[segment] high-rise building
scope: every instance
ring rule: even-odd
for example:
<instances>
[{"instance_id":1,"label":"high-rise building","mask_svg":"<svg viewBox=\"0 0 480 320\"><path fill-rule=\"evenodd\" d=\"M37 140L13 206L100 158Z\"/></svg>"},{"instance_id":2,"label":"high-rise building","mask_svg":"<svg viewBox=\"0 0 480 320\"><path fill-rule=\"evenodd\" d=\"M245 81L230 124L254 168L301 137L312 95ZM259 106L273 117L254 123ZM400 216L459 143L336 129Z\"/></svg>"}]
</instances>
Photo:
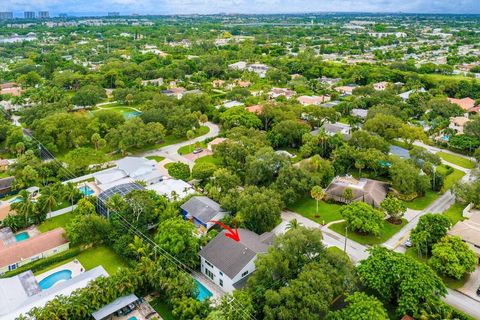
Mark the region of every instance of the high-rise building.
<instances>
[{"instance_id":1,"label":"high-rise building","mask_svg":"<svg viewBox=\"0 0 480 320\"><path fill-rule=\"evenodd\" d=\"M118 12L108 12L108 16L111 17L116 17L120 16L120 13Z\"/></svg>"},{"instance_id":2,"label":"high-rise building","mask_svg":"<svg viewBox=\"0 0 480 320\"><path fill-rule=\"evenodd\" d=\"M49 11L39 11L38 14L38 18L41 19L48 19L49 17Z\"/></svg>"},{"instance_id":3,"label":"high-rise building","mask_svg":"<svg viewBox=\"0 0 480 320\"><path fill-rule=\"evenodd\" d=\"M24 18L27 19L34 19L36 17L35 12L29 11L25 11L24 14Z\"/></svg>"},{"instance_id":4,"label":"high-rise building","mask_svg":"<svg viewBox=\"0 0 480 320\"><path fill-rule=\"evenodd\" d=\"M0 12L0 20L9 20L13 19L13 12Z\"/></svg>"}]
</instances>

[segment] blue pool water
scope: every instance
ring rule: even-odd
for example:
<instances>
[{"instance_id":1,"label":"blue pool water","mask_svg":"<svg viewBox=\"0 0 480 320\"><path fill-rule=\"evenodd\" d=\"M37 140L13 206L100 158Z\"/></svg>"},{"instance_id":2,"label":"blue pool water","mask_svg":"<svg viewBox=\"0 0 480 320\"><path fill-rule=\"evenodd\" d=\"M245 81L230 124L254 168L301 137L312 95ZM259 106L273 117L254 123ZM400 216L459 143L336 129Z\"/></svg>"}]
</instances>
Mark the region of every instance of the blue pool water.
<instances>
[{"instance_id":1,"label":"blue pool water","mask_svg":"<svg viewBox=\"0 0 480 320\"><path fill-rule=\"evenodd\" d=\"M142 113L137 111L132 111L130 112L124 112L123 115L125 119L130 119L138 116Z\"/></svg>"},{"instance_id":2,"label":"blue pool water","mask_svg":"<svg viewBox=\"0 0 480 320\"><path fill-rule=\"evenodd\" d=\"M87 196L89 196L93 194L94 194L94 190L93 190L88 186L86 185L79 188L79 189L81 193Z\"/></svg>"},{"instance_id":3,"label":"blue pool water","mask_svg":"<svg viewBox=\"0 0 480 320\"><path fill-rule=\"evenodd\" d=\"M128 320L137 320L139 319L135 316L133 316L127 319Z\"/></svg>"},{"instance_id":4,"label":"blue pool water","mask_svg":"<svg viewBox=\"0 0 480 320\"><path fill-rule=\"evenodd\" d=\"M28 239L29 237L29 236L28 232L22 232L15 235L16 242L20 242Z\"/></svg>"},{"instance_id":5,"label":"blue pool water","mask_svg":"<svg viewBox=\"0 0 480 320\"><path fill-rule=\"evenodd\" d=\"M20 202L23 200L19 197L14 197L16 198L11 199L8 201L10 204Z\"/></svg>"},{"instance_id":6,"label":"blue pool water","mask_svg":"<svg viewBox=\"0 0 480 320\"><path fill-rule=\"evenodd\" d=\"M201 284L198 280L194 279L195 281L195 283L199 291L198 295L196 297L197 300L202 301L203 301L209 298L213 295L206 287Z\"/></svg>"},{"instance_id":7,"label":"blue pool water","mask_svg":"<svg viewBox=\"0 0 480 320\"><path fill-rule=\"evenodd\" d=\"M72 278L72 271L68 270L65 269L54 273L41 280L39 283L39 285L42 290L46 290L54 285L59 281L64 280L68 280Z\"/></svg>"}]
</instances>

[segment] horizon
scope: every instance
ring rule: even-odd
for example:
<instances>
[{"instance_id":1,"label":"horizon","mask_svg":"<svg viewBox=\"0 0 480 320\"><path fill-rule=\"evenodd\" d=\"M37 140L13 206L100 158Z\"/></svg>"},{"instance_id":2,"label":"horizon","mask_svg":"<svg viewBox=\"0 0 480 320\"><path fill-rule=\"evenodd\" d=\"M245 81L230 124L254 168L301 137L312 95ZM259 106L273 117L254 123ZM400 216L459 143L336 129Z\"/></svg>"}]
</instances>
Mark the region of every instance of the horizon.
<instances>
[{"instance_id":1,"label":"horizon","mask_svg":"<svg viewBox=\"0 0 480 320\"><path fill-rule=\"evenodd\" d=\"M205 15L225 14L234 15L249 14L253 15L270 14L310 14L341 13L346 14L351 13L362 14L455 14L460 15L464 14L473 15L480 14L480 0L460 0L455 2L442 0L413 0L409 1L395 0L358 0L324 1L319 2L307 0L219 0L210 2L206 0L145 0L141 3L134 0L93 0L86 3L79 0L6 0L0 6L0 12L13 12L15 17L21 17L25 11L49 11L52 16L58 16L58 14L65 13L75 17L92 16L102 16L110 12L119 12L122 17L134 14L143 15L175 15L179 14L188 15L194 14Z\"/></svg>"}]
</instances>

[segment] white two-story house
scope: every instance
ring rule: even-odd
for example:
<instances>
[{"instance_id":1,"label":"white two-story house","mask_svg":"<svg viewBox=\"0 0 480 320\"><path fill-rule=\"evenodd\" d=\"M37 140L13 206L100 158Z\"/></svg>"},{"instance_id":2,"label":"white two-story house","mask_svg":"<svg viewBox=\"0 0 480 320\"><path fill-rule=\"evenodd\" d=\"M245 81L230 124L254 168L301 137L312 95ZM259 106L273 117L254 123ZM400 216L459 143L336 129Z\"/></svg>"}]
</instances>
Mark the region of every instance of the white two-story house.
<instances>
[{"instance_id":1,"label":"white two-story house","mask_svg":"<svg viewBox=\"0 0 480 320\"><path fill-rule=\"evenodd\" d=\"M238 229L240 241L233 240L225 235L227 231L222 231L219 235L209 242L199 253L201 260L201 272L209 278L225 292L231 292L235 289L243 287L249 275L255 271L255 261L258 255L267 252L269 246L273 243L274 233L266 233L259 235L251 231L244 229Z\"/></svg>"}]
</instances>

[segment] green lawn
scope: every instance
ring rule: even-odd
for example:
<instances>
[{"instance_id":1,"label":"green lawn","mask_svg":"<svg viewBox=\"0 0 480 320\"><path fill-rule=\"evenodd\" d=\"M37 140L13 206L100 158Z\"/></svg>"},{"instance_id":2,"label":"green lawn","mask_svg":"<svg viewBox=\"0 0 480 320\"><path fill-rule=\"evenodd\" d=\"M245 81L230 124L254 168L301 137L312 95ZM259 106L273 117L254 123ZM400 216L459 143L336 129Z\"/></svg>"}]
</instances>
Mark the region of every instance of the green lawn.
<instances>
[{"instance_id":1,"label":"green lawn","mask_svg":"<svg viewBox=\"0 0 480 320\"><path fill-rule=\"evenodd\" d=\"M166 157L158 156L147 156L146 158L150 160L155 160L156 162L160 162L164 160L165 158Z\"/></svg>"},{"instance_id":2,"label":"green lawn","mask_svg":"<svg viewBox=\"0 0 480 320\"><path fill-rule=\"evenodd\" d=\"M468 280L470 276L470 275L466 274L462 278L458 280L439 275L442 279L446 286L451 289L458 289L464 286L464 285ZM416 248L414 247L410 247L412 248L407 248L405 255L406 255L415 259L421 262L426 263L428 262L428 259L424 256L420 257Z\"/></svg>"},{"instance_id":3,"label":"green lawn","mask_svg":"<svg viewBox=\"0 0 480 320\"><path fill-rule=\"evenodd\" d=\"M454 203L449 209L442 213L446 216L451 220L453 225L457 223L458 221L462 221L466 218L463 217L463 210L465 206L457 203Z\"/></svg>"},{"instance_id":4,"label":"green lawn","mask_svg":"<svg viewBox=\"0 0 480 320\"><path fill-rule=\"evenodd\" d=\"M352 240L364 245L377 245L383 243L393 236L396 233L407 223L407 219L402 219L402 224L396 225L390 223L386 221L384 221L380 236L366 235L360 235L352 231L348 231L347 237ZM334 224L329 227L332 230L342 235L345 235L345 230L346 222L341 222L343 223Z\"/></svg>"},{"instance_id":5,"label":"green lawn","mask_svg":"<svg viewBox=\"0 0 480 320\"><path fill-rule=\"evenodd\" d=\"M443 193L452 188L454 184L460 180L465 174L463 171L456 169L453 168L453 172L445 177L446 173L447 173L447 168L445 165L441 165L437 167L437 172L441 173L445 176L444 182L444 186L442 187L441 192Z\"/></svg>"},{"instance_id":6,"label":"green lawn","mask_svg":"<svg viewBox=\"0 0 480 320\"><path fill-rule=\"evenodd\" d=\"M209 155L207 156L201 157L195 160L195 163L212 163L218 166L222 165L221 164L221 160L216 157L213 155Z\"/></svg>"},{"instance_id":7,"label":"green lawn","mask_svg":"<svg viewBox=\"0 0 480 320\"><path fill-rule=\"evenodd\" d=\"M197 142L192 144L181 147L177 150L177 153L181 155L189 154L190 153L198 146L204 149L207 147L207 144L203 141L199 142Z\"/></svg>"},{"instance_id":8,"label":"green lawn","mask_svg":"<svg viewBox=\"0 0 480 320\"><path fill-rule=\"evenodd\" d=\"M65 260L49 266L42 270L35 272L35 275L38 275L74 260L75 258L80 261L80 262L87 271L96 267L102 265L105 270L111 275L115 274L120 267L128 267L128 265L123 261L121 257L116 254L113 250L108 247L104 246L100 246L87 249L83 251L78 255L74 258Z\"/></svg>"},{"instance_id":9,"label":"green lawn","mask_svg":"<svg viewBox=\"0 0 480 320\"><path fill-rule=\"evenodd\" d=\"M319 201L318 206L318 216L316 213L316 200L309 197L304 197L289 207L290 210L298 213L320 224L324 223L328 223L332 221L341 220L340 210L343 205L332 203L328 203L323 201Z\"/></svg>"},{"instance_id":10,"label":"green lawn","mask_svg":"<svg viewBox=\"0 0 480 320\"><path fill-rule=\"evenodd\" d=\"M156 149L170 145L186 141L186 137L176 137L172 135L167 135L162 143L150 145L145 147L136 149L132 149L131 151L133 154L142 152ZM206 126L202 126L196 130L195 131L195 136L193 137L198 137L204 135L208 133L210 129Z\"/></svg>"},{"instance_id":11,"label":"green lawn","mask_svg":"<svg viewBox=\"0 0 480 320\"><path fill-rule=\"evenodd\" d=\"M408 208L415 210L422 210L426 208L441 195L433 191L429 190L430 191L427 191L425 195L422 197L417 198L412 201L404 201L404 203L407 207Z\"/></svg>"},{"instance_id":12,"label":"green lawn","mask_svg":"<svg viewBox=\"0 0 480 320\"><path fill-rule=\"evenodd\" d=\"M151 305L158 314L165 320L176 320L176 319L173 315L171 309L171 307L167 304L160 298L156 298L150 302Z\"/></svg>"},{"instance_id":13,"label":"green lawn","mask_svg":"<svg viewBox=\"0 0 480 320\"><path fill-rule=\"evenodd\" d=\"M438 152L437 155L441 157L444 160L451 163L462 167L467 169L471 169L475 168L475 163L472 161L464 157L447 153L443 152Z\"/></svg>"},{"instance_id":14,"label":"green lawn","mask_svg":"<svg viewBox=\"0 0 480 320\"><path fill-rule=\"evenodd\" d=\"M74 216L75 215L71 212L58 216L54 217L50 219L45 220L44 222L37 226L37 229L41 232L46 232L54 229L60 227L64 228L73 218Z\"/></svg>"}]
</instances>

